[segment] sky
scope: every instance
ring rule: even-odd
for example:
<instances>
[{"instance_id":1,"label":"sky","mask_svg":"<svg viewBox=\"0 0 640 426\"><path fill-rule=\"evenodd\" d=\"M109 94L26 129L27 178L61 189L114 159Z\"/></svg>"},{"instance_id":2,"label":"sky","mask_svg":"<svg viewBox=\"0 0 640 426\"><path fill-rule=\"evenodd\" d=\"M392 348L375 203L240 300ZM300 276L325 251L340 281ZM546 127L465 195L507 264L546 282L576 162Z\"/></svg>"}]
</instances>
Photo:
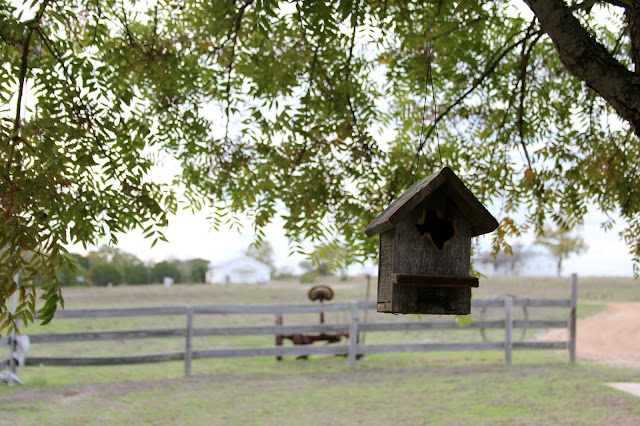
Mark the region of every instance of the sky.
<instances>
[{"instance_id":1,"label":"sky","mask_svg":"<svg viewBox=\"0 0 640 426\"><path fill-rule=\"evenodd\" d=\"M170 216L168 227L162 230L168 242L159 241L151 248L152 240L144 238L140 230L118 235L118 248L126 252L132 253L145 262L158 262L164 260L184 260L200 258L219 264L244 255L248 247L254 240L252 222L243 219L244 230L226 229L213 230L207 218L210 212L205 209L194 213L189 210L179 210L176 215ZM633 276L633 263L628 248L618 235L622 228L622 223L616 224L612 230L606 232L599 226L608 219L592 205L582 227L573 233L583 237L589 249L580 255L573 255L563 262L563 275L577 274L581 276ZM276 266L280 271L301 272L298 264L306 258L301 254L290 254L288 241L284 234L283 221L277 217L265 230L265 241L269 242L274 249ZM157 182L170 183L174 176L181 174L180 162L165 154L151 171L150 178ZM352 275L366 273L377 274L377 267L372 259L363 264L353 265L348 272ZM525 235L518 240L508 240L512 244L521 243L528 245L533 243L535 235ZM479 237L480 249L490 250L490 234ZM393 137L392 132L384 132L379 136L383 142ZM86 253L82 246L78 245L69 248L71 252ZM88 251L96 250L101 244L108 244L106 237L95 246L89 247ZM499 208L486 207L499 220ZM547 275L555 275L555 270L550 270Z\"/></svg>"},{"instance_id":2,"label":"sky","mask_svg":"<svg viewBox=\"0 0 640 426\"><path fill-rule=\"evenodd\" d=\"M169 226L163 232L169 242L159 242L152 248L152 240L144 239L140 230L118 236L119 242L118 247L122 250L134 254L144 261L158 262L162 260L202 258L218 264L243 255L254 237L251 224L247 223L243 232L221 229L217 231L212 230L206 218L206 212L182 211L170 218ZM606 232L599 227L606 218L603 214L594 212L585 217L585 225L577 232L585 241L589 248L584 254L574 255L564 262L563 275L567 276L573 273L583 276L633 276L632 259L627 247L619 238L618 233L622 226L617 225L613 230ZM300 254L289 255L289 247L280 220L276 221L267 227L265 240L271 244L276 254L275 263L278 268L298 272L298 264L306 258ZM376 268L371 262L365 265L354 265L349 269L349 274L376 273ZM527 235L519 241L526 244L534 241L533 235ZM480 245L488 248L489 238L480 237ZM84 252L80 247L71 247L71 251Z\"/></svg>"}]
</instances>

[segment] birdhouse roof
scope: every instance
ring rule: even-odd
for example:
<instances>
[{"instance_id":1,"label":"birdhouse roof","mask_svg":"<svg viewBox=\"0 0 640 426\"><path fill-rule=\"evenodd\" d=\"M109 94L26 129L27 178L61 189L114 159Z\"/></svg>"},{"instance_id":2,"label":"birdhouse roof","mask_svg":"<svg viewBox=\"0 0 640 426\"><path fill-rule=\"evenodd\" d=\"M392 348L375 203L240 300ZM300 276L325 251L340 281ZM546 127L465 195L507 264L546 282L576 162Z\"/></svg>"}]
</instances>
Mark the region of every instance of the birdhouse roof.
<instances>
[{"instance_id":1,"label":"birdhouse roof","mask_svg":"<svg viewBox=\"0 0 640 426\"><path fill-rule=\"evenodd\" d=\"M459 212L472 224L472 236L476 236L491 232L497 228L498 224L496 220L455 174L449 167L444 168L414 184L382 212L365 230L366 236L373 236L392 228L398 223L412 210L434 191L438 189L455 204Z\"/></svg>"}]
</instances>

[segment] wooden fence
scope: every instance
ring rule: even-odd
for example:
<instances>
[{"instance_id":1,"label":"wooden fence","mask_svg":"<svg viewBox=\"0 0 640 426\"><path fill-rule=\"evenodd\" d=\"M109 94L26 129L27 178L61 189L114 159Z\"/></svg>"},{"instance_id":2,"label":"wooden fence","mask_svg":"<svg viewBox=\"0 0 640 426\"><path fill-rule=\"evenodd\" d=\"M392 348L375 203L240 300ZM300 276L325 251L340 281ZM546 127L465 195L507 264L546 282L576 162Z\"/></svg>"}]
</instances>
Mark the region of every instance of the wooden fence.
<instances>
[{"instance_id":1,"label":"wooden fence","mask_svg":"<svg viewBox=\"0 0 640 426\"><path fill-rule=\"evenodd\" d=\"M385 353L473 350L504 350L506 364L510 365L512 361L512 351L519 349L567 349L569 363L575 362L577 280L575 275L572 279L571 299L536 299L520 298L488 299L472 299L472 308L504 309L504 320L476 320L461 327L453 321L361 322L360 311L376 310L376 301L362 301L298 305L250 305L182 306L64 310L56 313L55 320L75 318L137 317L142 316L186 315L186 325L182 328L42 334L29 335L31 344L154 338L185 338L184 351L155 354L109 357L26 357L26 365L67 366L114 365L177 361L184 361L184 375L190 377L192 360L211 358L269 356L298 356L322 354L347 355L350 368L354 368L358 355ZM463 330L468 329L504 329L504 341L493 342L419 343L385 344L363 344L358 341L358 333L422 330ZM193 337L210 336L281 335L316 333L346 333L350 336L345 344L199 349L193 347ZM348 311L348 322L329 324L299 325L268 325L200 328L193 325L195 315L225 314L271 314L275 315ZM544 342L532 341L516 341L513 330L523 328L565 328L569 331L567 341ZM564 320L514 320L514 309L518 307L549 307L564 308L568 310L568 318ZM0 338L0 345L11 344L11 338ZM9 365L9 360L0 361L0 370Z\"/></svg>"}]
</instances>

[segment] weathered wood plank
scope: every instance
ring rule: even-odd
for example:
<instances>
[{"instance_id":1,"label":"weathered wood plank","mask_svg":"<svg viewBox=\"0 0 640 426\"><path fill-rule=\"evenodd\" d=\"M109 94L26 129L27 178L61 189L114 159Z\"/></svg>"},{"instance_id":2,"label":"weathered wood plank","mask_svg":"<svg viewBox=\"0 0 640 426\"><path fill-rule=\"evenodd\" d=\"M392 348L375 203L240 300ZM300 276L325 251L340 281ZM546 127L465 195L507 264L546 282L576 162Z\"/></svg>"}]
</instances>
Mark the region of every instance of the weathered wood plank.
<instances>
[{"instance_id":1,"label":"weathered wood plank","mask_svg":"<svg viewBox=\"0 0 640 426\"><path fill-rule=\"evenodd\" d=\"M9 359L7 358L8 359L0 360L0 370L2 370L8 367L9 365Z\"/></svg>"},{"instance_id":2,"label":"weathered wood plank","mask_svg":"<svg viewBox=\"0 0 640 426\"><path fill-rule=\"evenodd\" d=\"M185 337L187 331L183 328L174 328L170 329L157 329L122 331L87 332L67 333L35 334L29 335L31 343L56 343L86 341L122 340L153 338L166 338ZM349 328L348 322L333 324L265 326L222 327L210 328L193 328L193 337L216 336L264 335L285 334L347 332Z\"/></svg>"},{"instance_id":3,"label":"weathered wood plank","mask_svg":"<svg viewBox=\"0 0 640 426\"><path fill-rule=\"evenodd\" d=\"M570 303L570 299L539 299L513 298L513 307L569 307ZM471 304L472 308L489 308L504 307L504 299L472 299Z\"/></svg>"},{"instance_id":4,"label":"weathered wood plank","mask_svg":"<svg viewBox=\"0 0 640 426\"><path fill-rule=\"evenodd\" d=\"M187 310L187 314L186 335L185 344L184 367L184 373L185 377L189 377L191 374L192 347L193 333L193 325L194 313L193 308L189 307Z\"/></svg>"},{"instance_id":5,"label":"weathered wood plank","mask_svg":"<svg viewBox=\"0 0 640 426\"><path fill-rule=\"evenodd\" d=\"M577 306L578 289L577 274L572 274L571 279L570 313L568 328L569 335L568 346L568 362L574 365L576 357L576 352Z\"/></svg>"},{"instance_id":6,"label":"weathered wood plank","mask_svg":"<svg viewBox=\"0 0 640 426\"><path fill-rule=\"evenodd\" d=\"M340 302L309 305L226 305L194 306L194 314L245 314L306 313L340 311L349 309L349 302ZM183 306L169 306L163 307L118 308L102 309L72 309L56 312L55 319L72 318L128 317L139 316L172 315L185 314L187 308ZM516 298L513 306L542 307L570 307L570 299L522 299ZM472 299L471 304L473 308L494 307L504 307L504 299ZM374 301L358 301L358 309L376 309L378 304ZM0 339L0 344L5 344L7 337Z\"/></svg>"},{"instance_id":7,"label":"weathered wood plank","mask_svg":"<svg viewBox=\"0 0 640 426\"><path fill-rule=\"evenodd\" d=\"M40 365L49 366L83 366L114 365L139 364L184 360L184 352L173 352L169 353L129 356L111 357L27 357L25 361L27 366L36 366Z\"/></svg>"},{"instance_id":8,"label":"weathered wood plank","mask_svg":"<svg viewBox=\"0 0 640 426\"><path fill-rule=\"evenodd\" d=\"M568 328L568 320L514 320L513 323L514 328Z\"/></svg>"},{"instance_id":9,"label":"weathered wood plank","mask_svg":"<svg viewBox=\"0 0 640 426\"><path fill-rule=\"evenodd\" d=\"M349 302L340 302L335 303L288 305L202 305L193 307L195 314L263 314L292 313L306 313L329 312L345 310L349 309ZM73 309L55 312L55 319L72 318L128 317L141 316L170 315L180 315L186 313L187 306L169 306L165 307L118 308L94 309ZM373 302L367 302L363 304L361 309L368 308L368 304Z\"/></svg>"},{"instance_id":10,"label":"weathered wood plank","mask_svg":"<svg viewBox=\"0 0 640 426\"><path fill-rule=\"evenodd\" d=\"M375 301L358 301L356 302L359 310L372 310L377 308L377 302Z\"/></svg>"},{"instance_id":11,"label":"weathered wood plank","mask_svg":"<svg viewBox=\"0 0 640 426\"><path fill-rule=\"evenodd\" d=\"M366 236L372 236L391 228L411 210L438 188L445 192L447 196L452 199L464 215L473 221L473 236L479 235L493 231L497 228L498 222L477 199L451 169L445 167L416 183L403 193L365 229Z\"/></svg>"},{"instance_id":12,"label":"weathered wood plank","mask_svg":"<svg viewBox=\"0 0 640 426\"><path fill-rule=\"evenodd\" d=\"M446 167L441 171L446 178L446 183L440 188L456 205L462 214L472 222L472 237L480 235L494 231L499 225L497 221L460 179L451 169Z\"/></svg>"},{"instance_id":13,"label":"weathered wood plank","mask_svg":"<svg viewBox=\"0 0 640 426\"><path fill-rule=\"evenodd\" d=\"M185 337L185 329L181 328L179 329L155 329L141 330L119 331L89 332L65 333L37 334L28 335L31 343L52 343L73 342L84 341L123 340L153 338Z\"/></svg>"},{"instance_id":14,"label":"weathered wood plank","mask_svg":"<svg viewBox=\"0 0 640 426\"><path fill-rule=\"evenodd\" d=\"M202 337L205 336L224 336L247 335L264 335L287 334L325 333L336 332L347 332L349 328L348 323L338 323L334 324L298 325L291 325L255 326L230 327L204 328L194 328L194 336Z\"/></svg>"},{"instance_id":15,"label":"weathered wood plank","mask_svg":"<svg viewBox=\"0 0 640 426\"><path fill-rule=\"evenodd\" d=\"M471 307L474 308L493 308L504 307L504 299L472 299L471 302Z\"/></svg>"},{"instance_id":16,"label":"weathered wood plank","mask_svg":"<svg viewBox=\"0 0 640 426\"><path fill-rule=\"evenodd\" d=\"M567 342L513 342L513 349L567 349Z\"/></svg>"},{"instance_id":17,"label":"weathered wood plank","mask_svg":"<svg viewBox=\"0 0 640 426\"><path fill-rule=\"evenodd\" d=\"M192 359L264 356L292 356L326 354L339 355L348 355L348 345L324 345L320 346L308 345L299 346L283 346L256 348L237 348L198 350L192 351ZM82 366L105 365L119 365L175 361L184 359L184 352L120 357L27 357L26 362L27 366ZM423 352L436 351L483 350L500 350L504 349L504 344L499 342L476 342L474 343L437 343L415 344L365 345L358 345L358 354ZM513 349L566 349L567 342L513 342Z\"/></svg>"},{"instance_id":18,"label":"weathered wood plank","mask_svg":"<svg viewBox=\"0 0 640 426\"><path fill-rule=\"evenodd\" d=\"M165 315L178 315L185 314L186 310L186 306L166 306L162 307L147 307L125 308L88 309L78 309L60 310L56 312L54 317L55 319L70 318L91 318L114 317L156 316Z\"/></svg>"},{"instance_id":19,"label":"weathered wood plank","mask_svg":"<svg viewBox=\"0 0 640 426\"><path fill-rule=\"evenodd\" d=\"M358 344L359 326L358 328L359 319L357 306L354 302L351 306L350 316L349 331L349 337L348 356L349 368L351 369L355 368L355 364L358 352Z\"/></svg>"},{"instance_id":20,"label":"weathered wood plank","mask_svg":"<svg viewBox=\"0 0 640 426\"><path fill-rule=\"evenodd\" d=\"M570 299L538 299L518 298L514 298L513 301L513 307L520 307L524 306L529 307L570 307Z\"/></svg>"},{"instance_id":21,"label":"weathered wood plank","mask_svg":"<svg viewBox=\"0 0 640 426\"><path fill-rule=\"evenodd\" d=\"M377 307L378 312L392 312L392 294L393 286L391 280L391 273L393 272L394 256L394 243L395 239L394 234L394 230L390 229L380 234L380 257L378 271Z\"/></svg>"},{"instance_id":22,"label":"weathered wood plank","mask_svg":"<svg viewBox=\"0 0 640 426\"><path fill-rule=\"evenodd\" d=\"M505 364L509 366L512 364L513 336L513 299L507 298L505 301L505 341L504 345L505 349Z\"/></svg>"},{"instance_id":23,"label":"weathered wood plank","mask_svg":"<svg viewBox=\"0 0 640 426\"><path fill-rule=\"evenodd\" d=\"M359 354L386 353L428 352L433 351L450 351L473 350L504 350L504 344L500 342L471 342L467 343L434 343L412 344L399 344L377 345L360 345L359 350Z\"/></svg>"},{"instance_id":24,"label":"weathered wood plank","mask_svg":"<svg viewBox=\"0 0 640 426\"><path fill-rule=\"evenodd\" d=\"M276 314L299 313L310 313L325 312L344 311L348 310L350 306L350 302L339 302L335 303L289 305L208 305L194 306L194 314Z\"/></svg>"},{"instance_id":25,"label":"weathered wood plank","mask_svg":"<svg viewBox=\"0 0 640 426\"><path fill-rule=\"evenodd\" d=\"M414 184L389 205L374 221L369 224L365 230L365 234L370 237L392 228L405 215L416 206L434 190L445 181L445 177L440 175L442 171L438 171Z\"/></svg>"},{"instance_id":26,"label":"weathered wood plank","mask_svg":"<svg viewBox=\"0 0 640 426\"><path fill-rule=\"evenodd\" d=\"M331 344L329 345L317 345L278 346L270 347L248 348L234 348L216 349L194 350L192 354L193 359L217 358L240 357L269 356L290 356L313 355L323 354L338 355L348 355L348 345L339 345Z\"/></svg>"},{"instance_id":27,"label":"weathered wood plank","mask_svg":"<svg viewBox=\"0 0 640 426\"><path fill-rule=\"evenodd\" d=\"M469 329L504 329L504 321L500 320L494 320L492 321L474 321L461 327L454 322L429 322L425 321L407 322L386 322L366 323L360 324L360 330L365 331L403 331L426 330L446 330Z\"/></svg>"},{"instance_id":28,"label":"weathered wood plank","mask_svg":"<svg viewBox=\"0 0 640 426\"><path fill-rule=\"evenodd\" d=\"M441 287L479 287L479 278L473 277L440 276L404 274L395 273L391 275L393 284L400 285L432 286Z\"/></svg>"}]
</instances>

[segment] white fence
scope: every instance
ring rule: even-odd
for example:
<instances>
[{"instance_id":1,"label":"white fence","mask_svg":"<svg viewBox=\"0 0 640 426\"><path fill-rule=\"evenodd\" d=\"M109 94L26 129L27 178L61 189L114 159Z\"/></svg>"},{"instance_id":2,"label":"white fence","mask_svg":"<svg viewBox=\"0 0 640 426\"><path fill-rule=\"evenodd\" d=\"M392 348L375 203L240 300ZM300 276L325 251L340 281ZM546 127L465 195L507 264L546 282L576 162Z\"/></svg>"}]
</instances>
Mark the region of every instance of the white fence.
<instances>
[{"instance_id":1,"label":"white fence","mask_svg":"<svg viewBox=\"0 0 640 426\"><path fill-rule=\"evenodd\" d=\"M177 361L184 361L185 376L190 376L192 360L210 358L268 356L301 356L321 354L347 355L350 368L354 368L358 355L386 353L472 350L504 350L505 364L510 365L512 361L512 351L520 349L567 349L569 363L575 362L577 278L573 275L571 299L536 299L520 298L488 299L472 299L472 308L504 309L504 319L494 320L476 320L461 327L453 321L369 322L361 322L360 311L375 310L377 304L373 301L361 301L298 305L238 305L182 306L68 310L56 312L55 321L71 318L93 318L186 315L186 327L179 328L40 334L30 335L31 344L157 338L185 338L184 351L130 356L100 357L26 357L26 365L63 366L114 365ZM209 349L194 349L193 337L210 336L275 335L309 334L307 333L348 333L348 341L343 344L253 347ZM465 330L470 329L489 330L493 329L504 330L504 341L494 342L410 343L378 344L365 344L358 341L358 333L422 330ZM307 325L266 325L223 327L194 327L194 315L224 314L229 315L271 314L276 315L341 311L348 313L348 322ZM564 328L568 329L567 340L554 342L518 341L514 338L514 330L523 328ZM563 308L568 311L567 320L550 320L514 319L514 308L545 307ZM0 361L0 369L10 366L15 373L15 366L10 360ZM12 338L0 338L0 345L11 345Z\"/></svg>"}]
</instances>

